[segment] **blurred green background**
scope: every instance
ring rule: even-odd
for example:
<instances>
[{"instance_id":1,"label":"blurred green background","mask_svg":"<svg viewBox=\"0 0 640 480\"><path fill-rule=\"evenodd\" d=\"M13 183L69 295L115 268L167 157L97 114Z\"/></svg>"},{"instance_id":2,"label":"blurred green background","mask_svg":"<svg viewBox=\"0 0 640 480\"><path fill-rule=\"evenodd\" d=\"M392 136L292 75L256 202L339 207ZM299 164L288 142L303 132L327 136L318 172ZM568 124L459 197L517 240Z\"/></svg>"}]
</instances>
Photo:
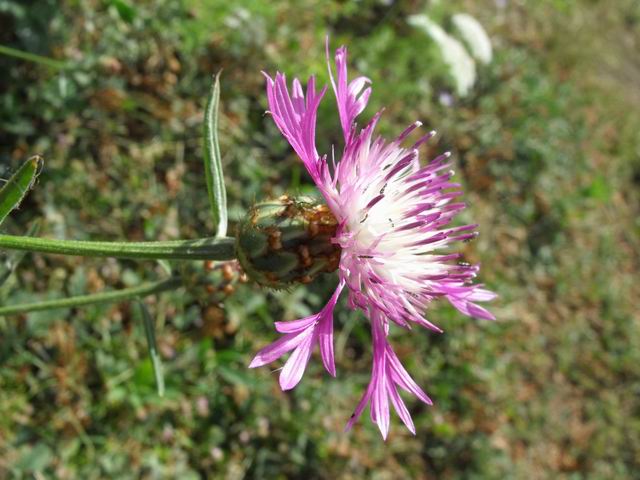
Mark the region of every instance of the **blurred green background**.
<instances>
[{"instance_id":1,"label":"blurred green background","mask_svg":"<svg viewBox=\"0 0 640 480\"><path fill-rule=\"evenodd\" d=\"M44 154L46 167L24 204L3 226L4 231L22 235L36 218L43 219L42 236L83 239L163 239L204 237L212 232L201 160L201 123L211 75L222 68L221 141L233 223L253 201L277 194L314 192L310 179L267 116L262 70L327 80L323 39L328 32L333 46L349 45L351 72L371 77L375 90L363 120L385 105L380 131L393 136L417 118L440 133L425 150L427 157L451 148L469 207L461 220L481 224L479 240L463 246L466 259L484 265L479 279L501 296L490 307L499 321L479 323L438 302L429 315L446 333L393 331L393 343L409 371L435 400L433 408L409 399L418 435L409 434L395 416L386 444L366 414L351 434L342 431L370 376L370 337L366 319L340 303L336 311L337 379L330 379L315 356L302 382L293 392L280 393L274 368L246 369L253 353L277 337L272 322L316 312L336 285L333 276L277 294L246 284L221 293L214 274L209 290L183 289L146 301L158 324L158 340L166 372L167 396L158 398L138 311L127 303L0 318L0 478L214 478L619 479L640 477L640 333L637 301L640 297L640 4L634 0L525 0L231 2L220 0L0 0L0 44L64 62L64 69L0 54L0 177L6 179L30 154ZM155 263L30 255L0 290L0 304L10 304L125 287L164 275ZM471 13L490 34L494 55L490 65L477 65L477 82L466 96L459 96L443 55L430 37L407 23L410 15L425 14L450 33L452 14ZM318 141L321 152L340 142L340 127L330 94L319 112Z\"/></svg>"}]
</instances>

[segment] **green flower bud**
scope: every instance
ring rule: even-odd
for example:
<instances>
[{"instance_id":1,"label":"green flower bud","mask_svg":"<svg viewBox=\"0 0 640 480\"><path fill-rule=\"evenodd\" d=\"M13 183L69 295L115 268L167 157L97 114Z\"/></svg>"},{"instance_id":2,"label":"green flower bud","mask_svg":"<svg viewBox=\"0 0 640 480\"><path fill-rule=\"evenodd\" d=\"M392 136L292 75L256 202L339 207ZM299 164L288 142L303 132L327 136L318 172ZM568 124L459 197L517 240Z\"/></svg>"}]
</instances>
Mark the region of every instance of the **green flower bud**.
<instances>
[{"instance_id":1,"label":"green flower bud","mask_svg":"<svg viewBox=\"0 0 640 480\"><path fill-rule=\"evenodd\" d=\"M252 207L239 227L236 242L237 258L249 277L261 285L278 289L285 288L294 283L309 283L318 274L337 270L340 258L340 247L330 242L336 233L337 222L328 207L308 197L292 198L285 195L280 198L259 203Z\"/></svg>"}]
</instances>

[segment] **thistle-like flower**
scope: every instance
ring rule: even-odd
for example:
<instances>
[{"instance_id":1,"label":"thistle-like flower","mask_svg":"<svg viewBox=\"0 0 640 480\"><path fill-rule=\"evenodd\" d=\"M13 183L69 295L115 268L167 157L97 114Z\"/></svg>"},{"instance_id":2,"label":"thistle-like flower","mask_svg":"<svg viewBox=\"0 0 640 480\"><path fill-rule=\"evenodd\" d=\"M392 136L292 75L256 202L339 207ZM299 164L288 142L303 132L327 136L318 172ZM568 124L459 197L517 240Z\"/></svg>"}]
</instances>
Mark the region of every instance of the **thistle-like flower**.
<instances>
[{"instance_id":1,"label":"thistle-like flower","mask_svg":"<svg viewBox=\"0 0 640 480\"><path fill-rule=\"evenodd\" d=\"M455 261L462 255L442 251L449 243L474 239L476 225L448 226L452 218L466 206L453 200L461 195L460 185L451 182L450 153L445 153L421 167L418 148L436 133L427 133L409 148L403 145L409 134L422 123L416 122L404 130L395 140L388 142L372 135L381 111L360 131L354 120L366 107L371 91L371 81L363 76L347 82L347 49L341 46L335 53L336 79L333 74L327 45L327 60L345 143L340 160L318 155L315 144L315 127L318 107L326 91L326 87L317 93L314 77L310 77L305 93L300 82L295 78L290 94L284 74L276 73L275 80L266 74L269 111L278 128L294 149L322 194L335 220L330 241L339 249L338 286L327 304L319 313L299 320L275 323L282 337L259 352L249 367L265 365L292 351L280 374L280 384L283 391L295 387L301 379L314 347L318 343L324 368L335 377L333 342L333 310L344 286L349 290L348 306L362 311L371 322L373 345L373 364L371 381L347 425L348 430L370 403L371 420L377 424L384 439L388 435L390 402L410 432L416 433L409 413L399 394L398 387L430 405L431 400L404 369L388 341L390 323L407 329L416 324L438 332L443 331L423 316L431 300L443 297L465 315L485 319L494 319L493 314L475 303L492 300L496 294L471 283L480 267ZM307 244L296 244L301 251L308 252Z\"/></svg>"}]
</instances>

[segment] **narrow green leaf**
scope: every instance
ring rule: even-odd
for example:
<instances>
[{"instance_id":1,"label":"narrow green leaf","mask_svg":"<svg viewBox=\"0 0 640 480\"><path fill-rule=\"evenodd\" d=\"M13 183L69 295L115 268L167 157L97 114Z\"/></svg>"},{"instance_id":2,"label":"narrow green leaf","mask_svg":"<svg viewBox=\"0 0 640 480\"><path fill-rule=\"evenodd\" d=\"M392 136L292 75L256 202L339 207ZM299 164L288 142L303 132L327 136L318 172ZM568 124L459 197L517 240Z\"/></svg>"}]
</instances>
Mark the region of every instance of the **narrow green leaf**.
<instances>
[{"instance_id":1,"label":"narrow green leaf","mask_svg":"<svg viewBox=\"0 0 640 480\"><path fill-rule=\"evenodd\" d=\"M148 310L142 301L138 301L144 325L150 358L154 373L158 395L163 398L165 389L162 365L160 356L157 348L155 332L155 323Z\"/></svg>"},{"instance_id":2,"label":"narrow green leaf","mask_svg":"<svg viewBox=\"0 0 640 480\"><path fill-rule=\"evenodd\" d=\"M33 156L27 160L9 180L4 184L0 190L0 226L7 216L13 209L17 208L35 181L43 165L43 159L39 156Z\"/></svg>"},{"instance_id":3,"label":"narrow green leaf","mask_svg":"<svg viewBox=\"0 0 640 480\"><path fill-rule=\"evenodd\" d=\"M55 69L63 69L67 68L67 64L65 62L20 50L4 45L0 45L0 55L4 55L39 64Z\"/></svg>"},{"instance_id":4,"label":"narrow green leaf","mask_svg":"<svg viewBox=\"0 0 640 480\"><path fill-rule=\"evenodd\" d=\"M156 260L159 265L167 275L171 276L172 274L172 269L173 271L171 264L168 260L163 259L159 259L157 260Z\"/></svg>"},{"instance_id":5,"label":"narrow green leaf","mask_svg":"<svg viewBox=\"0 0 640 480\"><path fill-rule=\"evenodd\" d=\"M219 79L220 73L217 73L206 104L204 123L204 164L209 200L212 211L214 227L217 230L216 237L222 237L226 236L228 220L226 192L222 168L218 134L218 111L220 92L220 88Z\"/></svg>"},{"instance_id":6,"label":"narrow green leaf","mask_svg":"<svg viewBox=\"0 0 640 480\"><path fill-rule=\"evenodd\" d=\"M81 306L117 302L134 299L162 292L175 290L183 284L181 277L170 277L168 279L125 289L104 292L58 299L49 300L38 302L5 306L0 306L0 316L5 316L38 311L42 311L66 308L73 308Z\"/></svg>"},{"instance_id":7,"label":"narrow green leaf","mask_svg":"<svg viewBox=\"0 0 640 480\"><path fill-rule=\"evenodd\" d=\"M8 280L19 264L23 260L27 253L26 251L7 251L0 264L0 287ZM40 221L36 219L32 224L27 233L27 236L34 236L38 234L40 227Z\"/></svg>"},{"instance_id":8,"label":"narrow green leaf","mask_svg":"<svg viewBox=\"0 0 640 480\"><path fill-rule=\"evenodd\" d=\"M130 3L123 0L110 0L110 4L114 6L122 20L128 23L132 23L135 18L137 14L137 10Z\"/></svg>"}]
</instances>

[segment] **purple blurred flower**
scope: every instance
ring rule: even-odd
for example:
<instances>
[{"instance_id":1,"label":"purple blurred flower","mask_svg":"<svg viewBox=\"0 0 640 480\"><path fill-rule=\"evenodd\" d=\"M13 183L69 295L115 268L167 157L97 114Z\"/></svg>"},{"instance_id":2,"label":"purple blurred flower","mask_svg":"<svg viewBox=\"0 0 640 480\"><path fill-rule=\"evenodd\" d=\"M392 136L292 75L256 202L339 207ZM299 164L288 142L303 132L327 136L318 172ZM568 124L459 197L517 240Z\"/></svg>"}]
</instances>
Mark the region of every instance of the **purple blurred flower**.
<instances>
[{"instance_id":1,"label":"purple blurred flower","mask_svg":"<svg viewBox=\"0 0 640 480\"><path fill-rule=\"evenodd\" d=\"M371 381L348 424L349 430L369 402L372 421L377 424L384 438L389 434L389 402L410 431L416 433L412 419L398 392L398 386L428 404L432 401L409 375L396 356L387 339L390 323L409 329L413 323L440 332L439 328L423 316L428 304L439 297L444 297L463 314L484 319L495 319L490 312L475 303L495 299L495 294L471 283L480 267L453 262L462 255L441 253L451 242L474 239L476 225L447 227L452 218L466 206L453 200L461 195L460 185L449 181L453 175L447 152L424 166L420 166L418 148L436 133L430 131L409 148L401 146L409 134L422 123L416 122L403 131L393 142L372 136L381 111L360 131L354 120L365 108L371 93L370 80L363 76L347 82L347 49L341 46L336 52L337 81L329 64L331 81L336 98L345 144L340 161L319 155L315 146L316 113L327 87L316 93L314 76L309 79L305 93L300 82L295 78L290 94L284 74L277 73L274 80L266 74L269 112L280 130L300 157L340 225L333 241L342 248L339 272L340 282L329 302L318 314L294 321L276 323L276 328L284 336L259 352L250 365L256 367L269 363L293 350L280 375L280 386L285 391L296 386L303 374L315 344L319 344L323 365L335 377L333 345L333 309L344 286L348 287L350 308L359 308L371 320L374 356Z\"/></svg>"}]
</instances>

